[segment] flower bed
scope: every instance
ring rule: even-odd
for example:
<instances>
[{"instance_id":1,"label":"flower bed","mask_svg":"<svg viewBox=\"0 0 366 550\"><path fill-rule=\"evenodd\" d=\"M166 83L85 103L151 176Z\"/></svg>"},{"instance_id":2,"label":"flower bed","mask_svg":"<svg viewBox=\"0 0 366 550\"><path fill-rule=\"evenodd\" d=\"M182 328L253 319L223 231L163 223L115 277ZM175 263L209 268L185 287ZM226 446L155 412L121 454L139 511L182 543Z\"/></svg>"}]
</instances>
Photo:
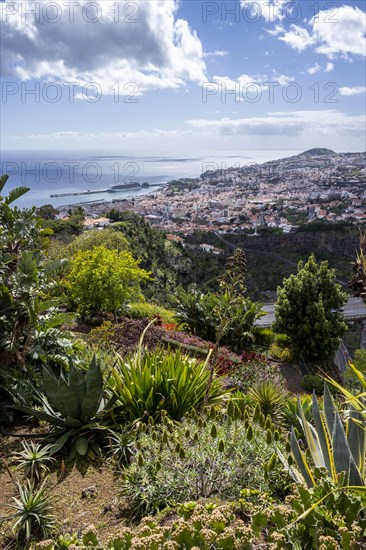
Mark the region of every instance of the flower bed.
<instances>
[{"instance_id":1,"label":"flower bed","mask_svg":"<svg viewBox=\"0 0 366 550\"><path fill-rule=\"evenodd\" d=\"M125 317L120 324L112 324L109 320L97 328L92 330L88 338L90 343L99 347L112 346L114 350L122 355L126 355L134 352L137 346L143 332L149 322L147 319L139 320L133 320ZM202 339L196 336L189 335L178 331L167 329L163 326L152 325L145 334L144 340L144 344L150 351L161 345L165 347L182 348L195 357L205 360L209 351L214 348L214 343ZM224 347L220 347L216 362L216 372L221 375L228 374L236 365L240 364L243 359L238 355L230 351ZM260 354L253 354L256 356Z\"/></svg>"}]
</instances>

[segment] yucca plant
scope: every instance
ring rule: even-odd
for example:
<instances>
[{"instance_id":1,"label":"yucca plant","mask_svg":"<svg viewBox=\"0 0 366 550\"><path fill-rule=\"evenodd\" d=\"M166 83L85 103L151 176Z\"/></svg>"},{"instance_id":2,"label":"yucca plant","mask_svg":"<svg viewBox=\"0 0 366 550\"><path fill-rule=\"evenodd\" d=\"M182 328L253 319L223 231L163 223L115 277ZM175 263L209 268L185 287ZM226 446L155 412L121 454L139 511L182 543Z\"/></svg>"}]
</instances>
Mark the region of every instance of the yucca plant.
<instances>
[{"instance_id":1,"label":"yucca plant","mask_svg":"<svg viewBox=\"0 0 366 550\"><path fill-rule=\"evenodd\" d=\"M22 441L23 450L15 453L12 458L17 464L17 469L22 469L26 477L29 477L31 481L38 482L45 473L49 471L48 465L56 460L50 456L51 449L52 449L51 445L41 446L43 445L33 442Z\"/></svg>"},{"instance_id":2,"label":"yucca plant","mask_svg":"<svg viewBox=\"0 0 366 550\"><path fill-rule=\"evenodd\" d=\"M335 406L327 384L325 382L324 391L324 410L320 411L315 394L313 396L313 411L314 425L307 421L301 407L298 407L302 428L304 433L312 463L308 461L307 455L301 450L293 428L290 437L292 450L296 463L300 471L294 468L289 468L291 474L297 482L305 481L310 488L317 484L317 476L314 468L324 468L327 472L329 477L336 483L340 482L350 489L365 490L365 455L366 445L365 418L351 405L346 424L346 431L344 428L339 414Z\"/></svg>"},{"instance_id":3,"label":"yucca plant","mask_svg":"<svg viewBox=\"0 0 366 550\"><path fill-rule=\"evenodd\" d=\"M266 416L269 415L274 423L281 423L283 416L283 410L288 397L288 392L282 387L277 385L271 381L263 381L255 384L249 389L248 393L255 403L258 403L262 413Z\"/></svg>"},{"instance_id":4,"label":"yucca plant","mask_svg":"<svg viewBox=\"0 0 366 550\"><path fill-rule=\"evenodd\" d=\"M71 438L75 441L76 449L80 455L85 455L88 450L88 442L87 431L94 428L98 428L102 413L109 406L103 398L104 392L104 384L101 369L94 356L85 374L77 368L71 358L69 362L70 367L68 377L62 372L58 379L47 367L43 368L44 393L39 394L43 410L34 409L23 406L14 406L15 409L50 423L55 429L45 437L54 441L51 451L52 455L57 451Z\"/></svg>"},{"instance_id":5,"label":"yucca plant","mask_svg":"<svg viewBox=\"0 0 366 550\"><path fill-rule=\"evenodd\" d=\"M46 479L37 489L29 479L23 486L17 481L17 485L19 497L11 497L16 504L8 505L17 510L11 517L15 519L12 529L19 537L24 530L27 542L38 529L44 536L53 532L57 526L57 522L56 518L52 512L53 499L50 494L45 485Z\"/></svg>"},{"instance_id":6,"label":"yucca plant","mask_svg":"<svg viewBox=\"0 0 366 550\"><path fill-rule=\"evenodd\" d=\"M108 384L109 389L116 403L116 410L121 412L125 420L132 421L153 419L158 420L166 414L172 419L179 420L191 410L200 408L204 404L212 404L222 402L229 392L223 390L219 379L215 377L212 382L207 396L207 390L210 373L206 363L200 363L183 355L179 350L174 352L161 350L143 351L143 342L145 334L154 320L143 331L135 356L125 361L120 358L112 368Z\"/></svg>"}]
</instances>

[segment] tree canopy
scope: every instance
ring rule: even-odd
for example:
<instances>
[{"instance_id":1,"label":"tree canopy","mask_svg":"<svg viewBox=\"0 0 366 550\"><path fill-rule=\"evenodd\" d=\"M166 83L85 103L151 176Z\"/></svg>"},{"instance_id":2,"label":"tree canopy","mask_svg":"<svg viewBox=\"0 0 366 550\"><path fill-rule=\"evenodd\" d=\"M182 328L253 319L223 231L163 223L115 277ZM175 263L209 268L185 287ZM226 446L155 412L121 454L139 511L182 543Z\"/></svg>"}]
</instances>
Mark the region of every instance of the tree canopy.
<instances>
[{"instance_id":1,"label":"tree canopy","mask_svg":"<svg viewBox=\"0 0 366 550\"><path fill-rule=\"evenodd\" d=\"M309 360L321 359L329 356L338 348L342 335L348 329L342 318L340 309L347 302L347 295L336 282L335 271L328 268L328 262L324 261L318 264L315 258L312 254L306 263L299 261L297 274L293 274L283 282L283 286L278 288L277 293L278 297L275 309L275 320L274 329L278 332L287 334L290 338L293 350L295 354Z\"/></svg>"},{"instance_id":2,"label":"tree canopy","mask_svg":"<svg viewBox=\"0 0 366 550\"><path fill-rule=\"evenodd\" d=\"M149 273L139 267L139 262L134 259L130 252L126 251L110 250L101 245L90 250L78 251L72 262L72 267L69 277L71 295L78 307L79 312L84 316L88 314L92 315L112 312L114 316L137 292L139 283L149 279Z\"/></svg>"},{"instance_id":3,"label":"tree canopy","mask_svg":"<svg viewBox=\"0 0 366 550\"><path fill-rule=\"evenodd\" d=\"M116 250L119 252L129 249L129 243L122 233L112 228L106 228L102 230L94 230L85 232L75 238L68 247L68 251L71 256L75 255L77 252L82 251L91 250L98 246L102 246L111 250Z\"/></svg>"}]
</instances>

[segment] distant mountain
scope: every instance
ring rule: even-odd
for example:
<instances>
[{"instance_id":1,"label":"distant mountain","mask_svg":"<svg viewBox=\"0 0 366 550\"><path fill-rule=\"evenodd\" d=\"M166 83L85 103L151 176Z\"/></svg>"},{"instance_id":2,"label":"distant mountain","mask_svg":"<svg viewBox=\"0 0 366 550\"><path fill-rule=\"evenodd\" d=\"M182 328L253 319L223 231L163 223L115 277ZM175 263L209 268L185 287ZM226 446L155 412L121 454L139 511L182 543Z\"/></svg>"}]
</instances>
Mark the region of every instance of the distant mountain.
<instances>
[{"instance_id":1,"label":"distant mountain","mask_svg":"<svg viewBox=\"0 0 366 550\"><path fill-rule=\"evenodd\" d=\"M332 155L336 155L338 154L329 149L325 148L313 148L304 152L297 156L304 156L302 155L313 156L317 156Z\"/></svg>"}]
</instances>

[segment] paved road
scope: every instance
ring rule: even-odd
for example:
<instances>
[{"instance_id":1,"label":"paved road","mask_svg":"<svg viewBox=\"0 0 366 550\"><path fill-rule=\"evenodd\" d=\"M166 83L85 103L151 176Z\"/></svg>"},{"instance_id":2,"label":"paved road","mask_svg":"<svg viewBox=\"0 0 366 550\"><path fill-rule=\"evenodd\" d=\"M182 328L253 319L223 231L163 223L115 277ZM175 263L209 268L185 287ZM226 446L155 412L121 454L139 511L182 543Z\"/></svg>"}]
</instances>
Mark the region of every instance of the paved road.
<instances>
[{"instance_id":1,"label":"paved road","mask_svg":"<svg viewBox=\"0 0 366 550\"><path fill-rule=\"evenodd\" d=\"M355 298L351 297L343 308L343 315L345 320L366 319L366 308L364 303L361 298ZM274 321L274 304L265 304L263 309L267 314L259 319L256 323L256 325L265 327L269 327ZM363 347L366 348L366 323L364 323L363 340Z\"/></svg>"}]
</instances>

